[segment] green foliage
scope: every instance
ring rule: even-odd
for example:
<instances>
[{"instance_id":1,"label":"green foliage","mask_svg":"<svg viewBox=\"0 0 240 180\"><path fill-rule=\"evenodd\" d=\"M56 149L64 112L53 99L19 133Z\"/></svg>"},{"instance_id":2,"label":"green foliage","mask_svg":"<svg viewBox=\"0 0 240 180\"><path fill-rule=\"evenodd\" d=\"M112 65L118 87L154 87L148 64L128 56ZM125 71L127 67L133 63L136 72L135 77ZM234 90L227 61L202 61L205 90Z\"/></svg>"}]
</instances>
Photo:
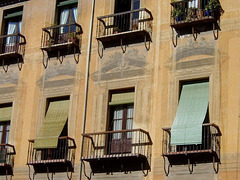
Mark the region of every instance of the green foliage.
<instances>
[{"instance_id":1,"label":"green foliage","mask_svg":"<svg viewBox=\"0 0 240 180\"><path fill-rule=\"evenodd\" d=\"M119 27L114 27L113 30L113 32L118 33L116 32L120 32L120 31Z\"/></svg>"},{"instance_id":2,"label":"green foliage","mask_svg":"<svg viewBox=\"0 0 240 180\"><path fill-rule=\"evenodd\" d=\"M220 4L218 0L209 0L208 4L205 6L205 10L215 10L220 8Z\"/></svg>"},{"instance_id":3,"label":"green foliage","mask_svg":"<svg viewBox=\"0 0 240 180\"><path fill-rule=\"evenodd\" d=\"M191 18L193 18L195 13L195 8L189 8L187 14L186 20L189 21L191 21Z\"/></svg>"},{"instance_id":4,"label":"green foliage","mask_svg":"<svg viewBox=\"0 0 240 180\"><path fill-rule=\"evenodd\" d=\"M172 17L174 18L178 17L183 14L183 13L180 7L175 7L172 12Z\"/></svg>"}]
</instances>

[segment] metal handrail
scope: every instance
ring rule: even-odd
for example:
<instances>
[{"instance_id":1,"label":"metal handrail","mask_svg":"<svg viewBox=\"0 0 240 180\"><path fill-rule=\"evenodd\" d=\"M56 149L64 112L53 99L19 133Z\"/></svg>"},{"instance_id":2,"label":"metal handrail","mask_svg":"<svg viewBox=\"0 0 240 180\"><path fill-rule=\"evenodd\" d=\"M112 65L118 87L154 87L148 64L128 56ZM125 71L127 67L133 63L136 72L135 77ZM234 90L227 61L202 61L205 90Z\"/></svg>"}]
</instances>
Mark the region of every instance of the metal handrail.
<instances>
[{"instance_id":1,"label":"metal handrail","mask_svg":"<svg viewBox=\"0 0 240 180\"><path fill-rule=\"evenodd\" d=\"M25 41L18 44L22 45L26 44L26 40L25 36L20 33L14 33L16 34L12 34L4 35L0 36L0 40L1 39L14 36L19 36L23 38L23 39Z\"/></svg>"},{"instance_id":2,"label":"metal handrail","mask_svg":"<svg viewBox=\"0 0 240 180\"><path fill-rule=\"evenodd\" d=\"M83 159L107 157L111 158L114 153L114 156L125 156L140 154L144 156L148 159L149 163L151 160L151 152L152 144L153 144L150 136L148 132L144 130L140 129L131 129L127 130L107 131L102 132L86 133L82 134L84 141L83 147L84 147L82 158Z\"/></svg>"},{"instance_id":3,"label":"metal handrail","mask_svg":"<svg viewBox=\"0 0 240 180\"><path fill-rule=\"evenodd\" d=\"M3 163L4 164L10 165L12 168L14 165L14 155L16 154L15 147L13 145L7 143L3 144L0 144L0 151L4 151L4 157L5 155L4 159L1 160L4 160Z\"/></svg>"},{"instance_id":4,"label":"metal handrail","mask_svg":"<svg viewBox=\"0 0 240 180\"><path fill-rule=\"evenodd\" d=\"M153 144L151 138L149 134L150 133L142 129L132 129L128 130L124 130L110 131L99 132L91 133L85 133L81 135L88 138L91 138L92 135L99 135L108 134L119 133L123 133L132 132L139 131L145 133L147 136L149 141L149 145L152 145Z\"/></svg>"},{"instance_id":5,"label":"metal handrail","mask_svg":"<svg viewBox=\"0 0 240 180\"><path fill-rule=\"evenodd\" d=\"M73 144L73 146L68 147L69 149L76 148L76 144L74 139L70 137L66 136L62 136L57 138L60 139L58 140L63 139L71 140ZM29 139L28 141L32 143L36 142L35 141L35 139Z\"/></svg>"},{"instance_id":6,"label":"metal handrail","mask_svg":"<svg viewBox=\"0 0 240 180\"><path fill-rule=\"evenodd\" d=\"M199 153L209 151L207 152L212 152L216 153L219 158L220 156L220 139L222 135L222 134L219 128L216 124L212 123L206 123L202 125L202 143L200 144L172 145L171 144L171 128L169 127L162 128L163 130L163 135L162 144L163 142L162 149L162 153L164 157L164 155L173 154L179 154L179 153L183 154L192 153Z\"/></svg>"},{"instance_id":7,"label":"metal handrail","mask_svg":"<svg viewBox=\"0 0 240 180\"><path fill-rule=\"evenodd\" d=\"M58 147L56 148L48 148L44 149L38 148L34 148L34 139L30 139L29 142L28 148L27 165L32 165L32 163L43 163L47 160L60 160L64 159L66 161L71 161L72 165L74 165L75 157L75 153L76 145L74 139L67 136L63 136L58 138ZM41 162L37 162L40 160L41 160Z\"/></svg>"},{"instance_id":8,"label":"metal handrail","mask_svg":"<svg viewBox=\"0 0 240 180\"><path fill-rule=\"evenodd\" d=\"M147 10L149 9L144 8L140 8L140 9L128 11L123 12L119 13L116 13L108 15L97 17L97 19L101 21L103 18L115 17L116 16L128 14L142 11L146 11L150 16L151 17L147 20L153 20L153 17L151 11Z\"/></svg>"},{"instance_id":9,"label":"metal handrail","mask_svg":"<svg viewBox=\"0 0 240 180\"><path fill-rule=\"evenodd\" d=\"M173 6L175 4L177 4L191 1L193 0L179 0L177 1L176 1L169 3Z\"/></svg>"},{"instance_id":10,"label":"metal handrail","mask_svg":"<svg viewBox=\"0 0 240 180\"><path fill-rule=\"evenodd\" d=\"M205 123L201 126L205 127L206 126L211 126L216 128L218 132L216 135L218 136L222 136L222 134L219 127L214 123ZM171 127L163 127L162 129L165 131L170 132L171 131Z\"/></svg>"},{"instance_id":11,"label":"metal handrail","mask_svg":"<svg viewBox=\"0 0 240 180\"><path fill-rule=\"evenodd\" d=\"M10 147L12 148L13 152L7 152L8 155L15 155L16 154L15 147L13 145L6 143L2 144L0 144L0 147ZM3 148L5 149L7 148Z\"/></svg>"},{"instance_id":12,"label":"metal handrail","mask_svg":"<svg viewBox=\"0 0 240 180\"><path fill-rule=\"evenodd\" d=\"M47 30L52 29L63 27L75 25L75 26L79 27L80 31L77 33L82 34L83 32L81 25L77 23L70 23L72 24L67 24L55 25L47 27L42 28L42 30L48 33L51 33Z\"/></svg>"}]
</instances>

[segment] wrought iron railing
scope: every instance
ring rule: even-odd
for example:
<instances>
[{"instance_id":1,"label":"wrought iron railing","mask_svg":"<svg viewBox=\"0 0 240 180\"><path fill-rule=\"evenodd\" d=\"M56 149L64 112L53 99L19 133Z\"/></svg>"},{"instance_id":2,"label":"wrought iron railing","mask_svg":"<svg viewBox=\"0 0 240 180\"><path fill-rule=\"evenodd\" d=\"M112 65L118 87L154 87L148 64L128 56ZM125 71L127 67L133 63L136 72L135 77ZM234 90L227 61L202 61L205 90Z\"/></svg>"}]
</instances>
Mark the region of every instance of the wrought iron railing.
<instances>
[{"instance_id":1,"label":"wrought iron railing","mask_svg":"<svg viewBox=\"0 0 240 180\"><path fill-rule=\"evenodd\" d=\"M137 31L146 31L150 33L152 30L152 22L153 18L151 12L145 8L141 8L141 9L123 12L122 13L118 13L105 16L98 17L97 28L97 38L122 33L132 32Z\"/></svg>"},{"instance_id":2,"label":"wrought iron railing","mask_svg":"<svg viewBox=\"0 0 240 180\"><path fill-rule=\"evenodd\" d=\"M179 153L196 152L203 152L209 150L213 152L216 152L217 156L220 157L220 142L221 132L218 126L212 123L206 123L208 124L203 124L202 129L202 144L196 145L172 145L170 144L171 138L171 128L163 128L163 140L162 153L163 155Z\"/></svg>"},{"instance_id":3,"label":"wrought iron railing","mask_svg":"<svg viewBox=\"0 0 240 180\"><path fill-rule=\"evenodd\" d=\"M199 8L199 4L197 3L200 1L182 0L179 1L175 1L171 2L171 25L189 22L198 21L206 19L213 18L217 19L219 18L222 11L223 11L220 6L220 5L214 9L211 9L214 7L209 7L209 0L204 1L204 0L201 1L201 8Z\"/></svg>"},{"instance_id":4,"label":"wrought iron railing","mask_svg":"<svg viewBox=\"0 0 240 180\"><path fill-rule=\"evenodd\" d=\"M148 159L149 165L151 161L151 155L152 141L150 137L149 133L141 129L133 129L131 130L110 131L94 133L89 133L83 134L84 142L83 154L82 159L85 159L98 158L123 156L138 155L144 155Z\"/></svg>"},{"instance_id":5,"label":"wrought iron railing","mask_svg":"<svg viewBox=\"0 0 240 180\"><path fill-rule=\"evenodd\" d=\"M42 163L47 161L52 162L50 161L54 161L56 162L64 160L65 161L70 161L72 165L74 165L75 157L75 153L76 145L74 139L65 136L63 137L59 137L58 140L58 146L57 148L47 149L35 149L34 146L34 140L29 140L28 153L27 164L33 164Z\"/></svg>"},{"instance_id":6,"label":"wrought iron railing","mask_svg":"<svg viewBox=\"0 0 240 180\"><path fill-rule=\"evenodd\" d=\"M43 30L42 33L41 48L48 47L57 46L63 44L70 44L70 43L74 44L78 46L81 41L81 37L82 31L81 25L80 25L76 23L72 23L74 24L69 24L57 25L48 27L41 29Z\"/></svg>"},{"instance_id":7,"label":"wrought iron railing","mask_svg":"<svg viewBox=\"0 0 240 180\"><path fill-rule=\"evenodd\" d=\"M15 34L12 34L0 36L0 43L1 47L0 50L0 56L3 55L9 54L13 53L20 54L23 56L25 53L25 47L26 41L25 36L19 33Z\"/></svg>"},{"instance_id":8,"label":"wrought iron railing","mask_svg":"<svg viewBox=\"0 0 240 180\"><path fill-rule=\"evenodd\" d=\"M6 164L11 166L12 168L14 165L14 155L16 154L14 146L9 144L0 144L0 164Z\"/></svg>"}]
</instances>

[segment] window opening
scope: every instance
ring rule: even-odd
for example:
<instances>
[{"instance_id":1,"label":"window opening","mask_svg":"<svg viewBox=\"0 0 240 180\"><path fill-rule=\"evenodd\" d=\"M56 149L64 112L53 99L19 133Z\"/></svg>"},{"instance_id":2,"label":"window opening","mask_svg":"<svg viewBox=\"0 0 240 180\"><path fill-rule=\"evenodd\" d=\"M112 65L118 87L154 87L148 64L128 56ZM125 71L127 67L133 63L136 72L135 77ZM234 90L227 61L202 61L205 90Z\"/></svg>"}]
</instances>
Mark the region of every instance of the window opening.
<instances>
[{"instance_id":1,"label":"window opening","mask_svg":"<svg viewBox=\"0 0 240 180\"><path fill-rule=\"evenodd\" d=\"M199 149L203 150L205 149L209 149L211 145L210 142L211 142L209 138L210 138L210 127L206 126L207 127L202 127L202 144L190 145L176 145L177 151L190 151L194 149ZM179 100L181 95L183 86L186 85L196 84L200 83L209 82L209 79L199 79L195 80L185 81L180 82L180 91ZM210 123L209 116L209 107L208 105L207 110L203 123Z\"/></svg>"},{"instance_id":2,"label":"window opening","mask_svg":"<svg viewBox=\"0 0 240 180\"><path fill-rule=\"evenodd\" d=\"M137 25L139 17L139 12L134 12L136 13L131 13L123 14L114 18L114 26L118 28L119 30L119 31L123 32L131 30L134 25ZM120 13L128 11L136 10L140 8L140 0L116 0L115 3L115 13Z\"/></svg>"},{"instance_id":3,"label":"window opening","mask_svg":"<svg viewBox=\"0 0 240 180\"><path fill-rule=\"evenodd\" d=\"M1 104L0 107L0 144L6 144L8 143L10 128L10 124L12 109L12 103L9 103L5 104Z\"/></svg>"},{"instance_id":4,"label":"window opening","mask_svg":"<svg viewBox=\"0 0 240 180\"><path fill-rule=\"evenodd\" d=\"M4 30L4 35L9 35L14 34L21 33L22 19L23 7L19 7L21 8L16 8L4 11L3 27L5 27ZM5 47L4 45L2 51L4 53L12 52L18 50L20 38L19 36L11 36L6 38L4 40Z\"/></svg>"},{"instance_id":5,"label":"window opening","mask_svg":"<svg viewBox=\"0 0 240 180\"><path fill-rule=\"evenodd\" d=\"M1 122L0 125L0 143L3 144L7 144L8 142L9 135L10 129L10 121L6 121L8 122Z\"/></svg>"},{"instance_id":6,"label":"window opening","mask_svg":"<svg viewBox=\"0 0 240 180\"><path fill-rule=\"evenodd\" d=\"M58 30L58 43L64 43L68 41L70 34L68 33L72 33L76 31L76 27L75 25L71 25L69 24L73 24L77 22L77 3L78 2L65 5L62 6L61 3L67 2L69 1L59 1L57 7L57 12L58 12L57 16L58 22L56 22L60 25L67 25L65 26L61 26Z\"/></svg>"},{"instance_id":7,"label":"window opening","mask_svg":"<svg viewBox=\"0 0 240 180\"><path fill-rule=\"evenodd\" d=\"M110 118L108 128L108 130L113 131L118 131L120 132L113 133L112 133L110 138L109 136L109 144L108 153L127 153L131 152L131 150L132 132L121 132L123 130L131 130L133 127L134 102L134 94L133 89L127 89L123 92L122 90L118 91L113 91L115 92L111 94L111 101L109 102L110 108L109 106L110 112Z\"/></svg>"}]
</instances>

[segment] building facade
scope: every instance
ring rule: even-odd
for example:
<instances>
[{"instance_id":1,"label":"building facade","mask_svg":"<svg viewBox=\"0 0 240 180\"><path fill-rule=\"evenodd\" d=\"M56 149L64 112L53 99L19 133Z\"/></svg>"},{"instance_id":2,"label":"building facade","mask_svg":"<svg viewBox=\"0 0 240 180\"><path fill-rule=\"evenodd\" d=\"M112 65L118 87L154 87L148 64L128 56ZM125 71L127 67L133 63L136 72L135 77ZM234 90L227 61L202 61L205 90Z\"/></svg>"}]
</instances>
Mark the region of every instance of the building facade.
<instances>
[{"instance_id":1,"label":"building facade","mask_svg":"<svg viewBox=\"0 0 240 180\"><path fill-rule=\"evenodd\" d=\"M239 115L240 111L240 65L239 61L240 57L240 2L236 0L186 0L182 1L174 0L16 0L2 0L0 4L0 27L1 31L0 44L0 113L0 179L12 178L17 180L30 179L145 179L153 180L166 179L240 179L240 145L239 141L240 123Z\"/></svg>"}]
</instances>

